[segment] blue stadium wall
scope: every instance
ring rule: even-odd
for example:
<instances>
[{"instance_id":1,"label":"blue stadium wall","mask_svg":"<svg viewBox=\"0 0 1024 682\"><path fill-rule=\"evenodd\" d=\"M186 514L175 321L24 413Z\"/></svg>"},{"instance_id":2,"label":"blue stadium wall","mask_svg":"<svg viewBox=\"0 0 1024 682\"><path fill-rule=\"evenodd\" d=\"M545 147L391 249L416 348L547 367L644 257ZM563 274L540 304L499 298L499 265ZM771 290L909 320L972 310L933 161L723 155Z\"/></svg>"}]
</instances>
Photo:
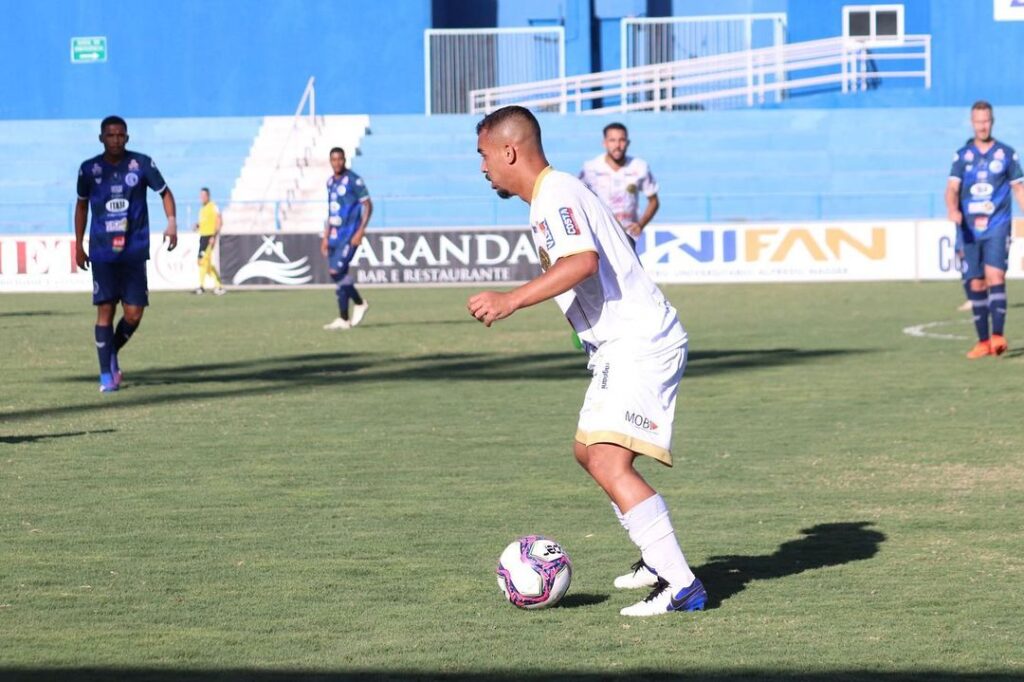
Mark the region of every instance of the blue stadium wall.
<instances>
[{"instance_id":1,"label":"blue stadium wall","mask_svg":"<svg viewBox=\"0 0 1024 682\"><path fill-rule=\"evenodd\" d=\"M31 3L0 0L4 17L0 34L7 49L0 75L0 119L97 118L114 111L130 117L244 116L291 113L309 74L318 77L317 110L326 113L421 113L423 109L423 31L427 28L564 25L566 29L567 71L570 75L619 67L619 20L626 16L681 16L713 13L785 12L788 16L788 39L792 42L840 35L843 0L493 0L271 0L260 2L233 0L122 4L93 0L63 0ZM933 35L933 88L928 91L886 83L868 98L821 97L792 102L799 106L963 106L982 96L997 105L1024 104L1024 88L1019 87L1014 70L1024 59L1024 22L995 22L992 0L905 0L906 31ZM107 36L110 50L107 63L72 65L69 56L72 36Z\"/></svg>"}]
</instances>

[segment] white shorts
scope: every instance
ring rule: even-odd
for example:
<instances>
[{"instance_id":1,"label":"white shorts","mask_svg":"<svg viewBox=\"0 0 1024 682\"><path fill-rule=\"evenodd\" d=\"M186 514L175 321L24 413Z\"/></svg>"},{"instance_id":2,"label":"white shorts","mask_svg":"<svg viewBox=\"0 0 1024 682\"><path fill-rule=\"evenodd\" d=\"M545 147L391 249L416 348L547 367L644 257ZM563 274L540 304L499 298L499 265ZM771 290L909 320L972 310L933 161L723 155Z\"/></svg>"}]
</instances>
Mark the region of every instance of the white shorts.
<instances>
[{"instance_id":1,"label":"white shorts","mask_svg":"<svg viewBox=\"0 0 1024 682\"><path fill-rule=\"evenodd\" d=\"M612 344L605 344L591 356L588 367L594 373L580 413L576 440L585 445L600 443L615 443L639 454L650 456L668 466L672 466L671 449L672 430L678 386L685 368L687 353L687 344L653 355L641 356L627 348L614 348Z\"/></svg>"}]
</instances>

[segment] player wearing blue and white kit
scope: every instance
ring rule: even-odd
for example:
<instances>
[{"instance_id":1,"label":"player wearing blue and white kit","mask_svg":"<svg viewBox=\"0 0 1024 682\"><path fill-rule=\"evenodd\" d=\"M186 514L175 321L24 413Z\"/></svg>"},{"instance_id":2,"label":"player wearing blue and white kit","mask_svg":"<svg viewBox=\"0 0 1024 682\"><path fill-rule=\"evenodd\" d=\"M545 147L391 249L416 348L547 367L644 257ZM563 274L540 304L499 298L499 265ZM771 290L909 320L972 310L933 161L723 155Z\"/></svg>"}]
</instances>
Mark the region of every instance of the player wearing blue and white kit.
<instances>
[{"instance_id":1,"label":"player wearing blue and white kit","mask_svg":"<svg viewBox=\"0 0 1024 682\"><path fill-rule=\"evenodd\" d=\"M954 157L945 195L949 219L957 225L964 279L969 282L968 297L971 303L979 342L966 355L971 359L1004 353L1009 347L1003 333L1007 307L1005 284L1012 224L1011 192L1024 210L1024 179L1019 156L1012 148L992 138L993 110L989 102L979 101L972 106L971 121L975 134L973 140L958 150ZM991 335L988 327L991 315Z\"/></svg>"},{"instance_id":2,"label":"player wearing blue and white kit","mask_svg":"<svg viewBox=\"0 0 1024 682\"><path fill-rule=\"evenodd\" d=\"M678 385L685 368L687 337L675 311L643 269L629 239L611 210L575 176L551 169L545 157L538 120L524 107L508 106L489 114L477 125L481 170L502 199L517 195L530 205L530 222L543 274L510 292L482 292L468 299L468 311L486 326L544 300L554 299L586 347L593 377L580 413L573 449L578 462L607 494L619 520L641 552L641 561L634 572L615 580L616 587L654 587L649 597L620 611L625 616L647 616L704 609L708 593L689 567L680 548L665 502L633 466L637 456L645 455L671 466L670 448Z\"/></svg>"},{"instance_id":3,"label":"player wearing blue and white kit","mask_svg":"<svg viewBox=\"0 0 1024 682\"><path fill-rule=\"evenodd\" d=\"M177 246L176 208L173 195L156 166L148 156L124 149L128 139L126 122L118 116L109 116L102 121L100 139L105 153L82 162L78 175L75 215L76 261L81 269L92 268L93 302L97 309L95 336L100 368L100 390L105 392L118 390L122 376L117 355L136 330L148 305L148 286L146 265L150 252L150 231L146 194L148 188L160 194L168 225L163 235L170 251ZM118 302L122 305L123 315L115 331L113 324ZM85 230L90 209L92 213L87 253L85 243Z\"/></svg>"},{"instance_id":4,"label":"player wearing blue and white kit","mask_svg":"<svg viewBox=\"0 0 1024 682\"><path fill-rule=\"evenodd\" d=\"M339 317L323 327L327 330L344 330L359 325L368 308L368 303L361 297L354 284L354 277L350 270L350 264L362 240L372 213L372 202L364 182L360 176L346 168L346 157L343 149L336 147L330 151L330 161L333 173L328 179L326 185L329 211L321 246L322 254L327 257L330 276L335 283ZM350 320L349 301L353 303Z\"/></svg>"}]
</instances>

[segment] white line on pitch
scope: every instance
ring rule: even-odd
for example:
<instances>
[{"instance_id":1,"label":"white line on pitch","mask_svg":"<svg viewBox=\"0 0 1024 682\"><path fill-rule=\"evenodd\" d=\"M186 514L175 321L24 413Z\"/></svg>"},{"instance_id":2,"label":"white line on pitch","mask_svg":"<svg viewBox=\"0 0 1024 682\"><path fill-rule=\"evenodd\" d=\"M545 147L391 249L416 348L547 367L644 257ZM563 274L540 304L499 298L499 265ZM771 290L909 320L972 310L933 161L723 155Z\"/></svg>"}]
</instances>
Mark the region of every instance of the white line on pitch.
<instances>
[{"instance_id":1,"label":"white line on pitch","mask_svg":"<svg viewBox=\"0 0 1024 682\"><path fill-rule=\"evenodd\" d=\"M946 340L968 340L973 337L964 336L953 334L943 334L926 331L931 328L953 324L966 324L972 322L969 318L968 320L950 320L930 322L922 324L905 327L902 331L909 336L923 338L930 338Z\"/></svg>"}]
</instances>

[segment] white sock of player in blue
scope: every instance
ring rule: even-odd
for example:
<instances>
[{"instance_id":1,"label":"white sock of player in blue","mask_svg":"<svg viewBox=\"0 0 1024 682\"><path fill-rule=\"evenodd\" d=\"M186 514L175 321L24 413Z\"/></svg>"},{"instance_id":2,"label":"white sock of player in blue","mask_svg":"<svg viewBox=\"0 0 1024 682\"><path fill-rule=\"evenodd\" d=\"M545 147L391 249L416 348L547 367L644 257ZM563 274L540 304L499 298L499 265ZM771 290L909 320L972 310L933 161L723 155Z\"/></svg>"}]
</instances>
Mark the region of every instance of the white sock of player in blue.
<instances>
[{"instance_id":1,"label":"white sock of player in blue","mask_svg":"<svg viewBox=\"0 0 1024 682\"><path fill-rule=\"evenodd\" d=\"M630 538L640 549L644 562L655 570L659 576L665 579L676 589L686 587L693 583L695 577L687 563L678 543L665 502L660 495L657 494L641 502L624 514Z\"/></svg>"}]
</instances>

